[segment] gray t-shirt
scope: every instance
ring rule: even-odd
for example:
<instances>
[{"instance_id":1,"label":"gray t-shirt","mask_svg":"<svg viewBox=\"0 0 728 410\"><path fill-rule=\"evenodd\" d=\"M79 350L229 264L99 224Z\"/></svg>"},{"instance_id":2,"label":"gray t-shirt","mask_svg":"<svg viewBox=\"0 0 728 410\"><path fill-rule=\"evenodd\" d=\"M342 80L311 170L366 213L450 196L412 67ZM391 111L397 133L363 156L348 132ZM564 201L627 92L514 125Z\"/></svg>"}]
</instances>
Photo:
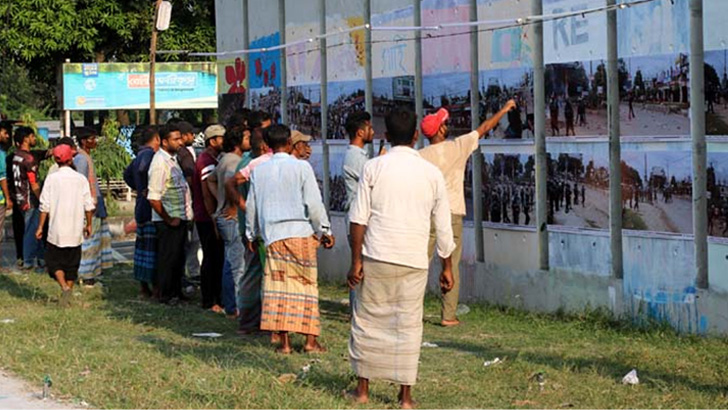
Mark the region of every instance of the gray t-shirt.
<instances>
[{"instance_id":1,"label":"gray t-shirt","mask_svg":"<svg viewBox=\"0 0 728 410\"><path fill-rule=\"evenodd\" d=\"M230 151L230 153L223 154L220 158L214 172L210 175L209 179L217 183L217 191L216 195L217 199L217 208L214 216L217 217L225 213L230 204L226 201L225 188L225 182L230 178L234 176L236 168L242 157Z\"/></svg>"}]
</instances>

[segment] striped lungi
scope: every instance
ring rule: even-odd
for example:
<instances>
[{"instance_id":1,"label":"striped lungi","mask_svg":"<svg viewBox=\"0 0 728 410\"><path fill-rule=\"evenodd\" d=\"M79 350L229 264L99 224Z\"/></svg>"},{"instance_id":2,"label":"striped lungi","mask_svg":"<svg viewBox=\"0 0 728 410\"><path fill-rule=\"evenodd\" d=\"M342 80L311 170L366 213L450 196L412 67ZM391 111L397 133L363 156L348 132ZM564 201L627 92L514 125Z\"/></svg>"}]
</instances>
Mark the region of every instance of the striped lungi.
<instances>
[{"instance_id":1,"label":"striped lungi","mask_svg":"<svg viewBox=\"0 0 728 410\"><path fill-rule=\"evenodd\" d=\"M137 225L134 255L134 278L138 281L152 285L156 283L157 246L157 238L155 224L151 221Z\"/></svg>"},{"instance_id":2,"label":"striped lungi","mask_svg":"<svg viewBox=\"0 0 728 410\"><path fill-rule=\"evenodd\" d=\"M92 224L92 233L90 237L84 239L82 246L82 257L78 275L82 279L93 279L101 275L103 269L107 269L113 267L113 257L111 247L111 233L108 225L105 219L93 217Z\"/></svg>"},{"instance_id":3,"label":"striped lungi","mask_svg":"<svg viewBox=\"0 0 728 410\"><path fill-rule=\"evenodd\" d=\"M377 261L365 258L363 264L364 278L355 291L356 299L353 308L349 346L350 358L353 370L359 377L369 379L379 379L402 385L415 385L417 377L423 328L423 306L428 274L427 269L419 269Z\"/></svg>"},{"instance_id":4,"label":"striped lungi","mask_svg":"<svg viewBox=\"0 0 728 410\"><path fill-rule=\"evenodd\" d=\"M275 242L267 247L264 271L262 312L260 329L277 332L284 331L318 336L320 332L320 318L318 302L317 267L317 248L319 243L314 236L303 238L290 238Z\"/></svg>"}]
</instances>

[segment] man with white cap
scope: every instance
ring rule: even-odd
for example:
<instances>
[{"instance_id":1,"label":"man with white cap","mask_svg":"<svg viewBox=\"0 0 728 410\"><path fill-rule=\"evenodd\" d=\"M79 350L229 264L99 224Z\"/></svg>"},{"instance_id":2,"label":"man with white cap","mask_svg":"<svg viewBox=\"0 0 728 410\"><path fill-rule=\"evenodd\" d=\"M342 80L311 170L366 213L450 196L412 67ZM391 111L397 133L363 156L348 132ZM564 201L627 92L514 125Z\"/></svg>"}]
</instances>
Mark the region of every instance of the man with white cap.
<instances>
[{"instance_id":1,"label":"man with white cap","mask_svg":"<svg viewBox=\"0 0 728 410\"><path fill-rule=\"evenodd\" d=\"M297 159L302 160L307 160L310 158L312 151L310 144L312 137L301 132L297 130L291 130L292 150L290 154Z\"/></svg>"},{"instance_id":2,"label":"man with white cap","mask_svg":"<svg viewBox=\"0 0 728 410\"><path fill-rule=\"evenodd\" d=\"M445 327L459 325L456 315L456 311L459 298L459 264L462 253L462 245L463 217L466 213L464 194L464 175L467 162L470 156L478 147L479 138L485 135L496 126L502 117L515 107L515 101L509 100L502 109L492 117L484 121L476 130L448 141L448 130L447 121L450 115L446 109L440 108L436 113L425 116L421 124L421 131L429 141L429 145L419 151L421 157L433 164L441 171L445 179L451 213L452 229L456 246L452 254L452 272L454 280L454 286L452 290L442 295L441 325ZM428 252L430 260L434 252L435 242L435 233L431 230Z\"/></svg>"}]
</instances>

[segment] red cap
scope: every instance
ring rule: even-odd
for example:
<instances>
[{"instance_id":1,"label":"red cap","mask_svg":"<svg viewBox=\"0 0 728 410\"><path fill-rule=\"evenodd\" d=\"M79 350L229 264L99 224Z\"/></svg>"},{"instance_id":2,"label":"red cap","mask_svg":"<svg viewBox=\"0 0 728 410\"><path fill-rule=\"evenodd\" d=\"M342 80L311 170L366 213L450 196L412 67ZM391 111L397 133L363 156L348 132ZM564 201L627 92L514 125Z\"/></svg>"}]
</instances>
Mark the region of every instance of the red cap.
<instances>
[{"instance_id":1,"label":"red cap","mask_svg":"<svg viewBox=\"0 0 728 410\"><path fill-rule=\"evenodd\" d=\"M61 163L65 163L73 158L73 151L71 147L65 144L60 144L53 149L53 155L56 162Z\"/></svg>"},{"instance_id":2,"label":"red cap","mask_svg":"<svg viewBox=\"0 0 728 410\"><path fill-rule=\"evenodd\" d=\"M430 114L425 116L421 124L421 129L423 133L426 137L431 137L435 135L438 131L443 123L448 120L449 114L447 110L441 107L435 114Z\"/></svg>"}]
</instances>

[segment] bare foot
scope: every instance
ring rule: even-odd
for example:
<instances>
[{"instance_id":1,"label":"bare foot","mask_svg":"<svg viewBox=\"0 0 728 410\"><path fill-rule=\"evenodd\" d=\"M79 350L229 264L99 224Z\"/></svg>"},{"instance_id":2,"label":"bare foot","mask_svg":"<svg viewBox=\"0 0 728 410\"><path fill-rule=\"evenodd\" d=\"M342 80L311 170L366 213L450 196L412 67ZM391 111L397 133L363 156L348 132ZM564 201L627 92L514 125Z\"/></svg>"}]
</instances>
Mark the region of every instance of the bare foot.
<instances>
[{"instance_id":1,"label":"bare foot","mask_svg":"<svg viewBox=\"0 0 728 410\"><path fill-rule=\"evenodd\" d=\"M441 326L445 327L449 327L458 326L460 323L460 321L456 319L454 320L442 320L441 322Z\"/></svg>"},{"instance_id":2,"label":"bare foot","mask_svg":"<svg viewBox=\"0 0 728 410\"><path fill-rule=\"evenodd\" d=\"M352 402L354 404L368 404L368 395L361 394L356 390L344 391L342 392L345 400Z\"/></svg>"},{"instance_id":3,"label":"bare foot","mask_svg":"<svg viewBox=\"0 0 728 410\"><path fill-rule=\"evenodd\" d=\"M224 313L224 309L220 306L216 304L217 305L213 305L210 309L212 312L220 314L220 313Z\"/></svg>"},{"instance_id":4,"label":"bare foot","mask_svg":"<svg viewBox=\"0 0 728 410\"><path fill-rule=\"evenodd\" d=\"M280 334L276 333L271 333L271 341L270 339L271 344L278 344L281 342L281 338Z\"/></svg>"},{"instance_id":5,"label":"bare foot","mask_svg":"<svg viewBox=\"0 0 728 410\"><path fill-rule=\"evenodd\" d=\"M318 353L323 353L327 352L327 349L320 344L316 340L313 345L305 345L304 348L304 352L307 353L313 354Z\"/></svg>"},{"instance_id":6,"label":"bare foot","mask_svg":"<svg viewBox=\"0 0 728 410\"><path fill-rule=\"evenodd\" d=\"M292 349L289 347L280 347L275 350L276 353L284 355L288 355L292 353Z\"/></svg>"},{"instance_id":7,"label":"bare foot","mask_svg":"<svg viewBox=\"0 0 728 410\"><path fill-rule=\"evenodd\" d=\"M400 400L399 402L401 410L402 409L415 409L416 407L416 402L412 400L406 401Z\"/></svg>"}]
</instances>

